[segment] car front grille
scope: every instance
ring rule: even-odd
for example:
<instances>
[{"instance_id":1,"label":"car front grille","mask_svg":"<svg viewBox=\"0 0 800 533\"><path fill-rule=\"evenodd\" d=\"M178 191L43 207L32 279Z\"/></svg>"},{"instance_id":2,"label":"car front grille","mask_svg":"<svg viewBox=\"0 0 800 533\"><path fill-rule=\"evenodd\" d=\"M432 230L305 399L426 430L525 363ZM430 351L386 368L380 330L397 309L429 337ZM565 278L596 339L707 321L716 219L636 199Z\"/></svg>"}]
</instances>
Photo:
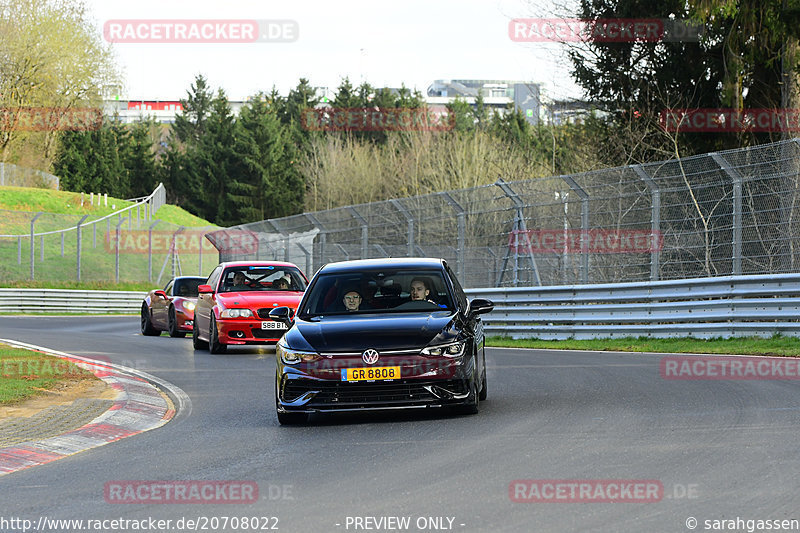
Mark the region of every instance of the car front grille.
<instances>
[{"instance_id":1,"label":"car front grille","mask_svg":"<svg viewBox=\"0 0 800 533\"><path fill-rule=\"evenodd\" d=\"M282 329L265 330L258 328L252 328L251 332L254 338L263 339L276 339L281 337L286 330Z\"/></svg>"},{"instance_id":2,"label":"car front grille","mask_svg":"<svg viewBox=\"0 0 800 533\"><path fill-rule=\"evenodd\" d=\"M270 311L274 308L261 308L256 311L260 319L270 319L269 315Z\"/></svg>"},{"instance_id":3,"label":"car front grille","mask_svg":"<svg viewBox=\"0 0 800 533\"><path fill-rule=\"evenodd\" d=\"M316 394L304 407L322 409L352 408L362 406L373 406L414 405L440 402L444 399L431 393L426 386L433 386L440 390L455 394L467 393L467 383L463 380L442 380L434 381L412 380L404 380L393 382L355 383L296 379L286 381L283 390L284 401L293 401L305 394L311 392Z\"/></svg>"}]
</instances>

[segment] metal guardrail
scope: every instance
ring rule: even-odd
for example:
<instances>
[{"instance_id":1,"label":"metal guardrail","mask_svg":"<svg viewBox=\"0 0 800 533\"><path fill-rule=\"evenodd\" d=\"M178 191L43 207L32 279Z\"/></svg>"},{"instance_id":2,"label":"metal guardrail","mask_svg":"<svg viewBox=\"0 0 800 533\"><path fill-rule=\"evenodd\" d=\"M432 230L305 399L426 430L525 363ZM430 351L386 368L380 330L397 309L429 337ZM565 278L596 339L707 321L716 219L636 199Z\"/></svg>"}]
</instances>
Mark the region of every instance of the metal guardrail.
<instances>
[{"instance_id":1,"label":"metal guardrail","mask_svg":"<svg viewBox=\"0 0 800 533\"><path fill-rule=\"evenodd\" d=\"M55 289L16 289L0 288L0 314L7 313L95 313L99 314L118 313L128 313L135 314L139 312L146 293L135 291L110 291Z\"/></svg>"},{"instance_id":2,"label":"metal guardrail","mask_svg":"<svg viewBox=\"0 0 800 533\"><path fill-rule=\"evenodd\" d=\"M699 338L754 336L768 337L777 333L800 337L800 274L734 276L665 281L541 287L467 289L468 296L492 299L496 309L484 317L486 334L518 338L577 339L620 337L678 337L689 336ZM0 289L0 312L29 312L138 313L146 293L134 291L93 291L50 289Z\"/></svg>"},{"instance_id":3,"label":"metal guardrail","mask_svg":"<svg viewBox=\"0 0 800 533\"><path fill-rule=\"evenodd\" d=\"M778 333L789 336L800 336L800 274L731 276L667 281L517 288L472 289L466 291L469 296L487 298L495 302L495 310L484 317L485 329L488 335L510 336L514 338L575 339L632 337L680 337L689 336L699 338L754 336L768 337Z\"/></svg>"}]
</instances>

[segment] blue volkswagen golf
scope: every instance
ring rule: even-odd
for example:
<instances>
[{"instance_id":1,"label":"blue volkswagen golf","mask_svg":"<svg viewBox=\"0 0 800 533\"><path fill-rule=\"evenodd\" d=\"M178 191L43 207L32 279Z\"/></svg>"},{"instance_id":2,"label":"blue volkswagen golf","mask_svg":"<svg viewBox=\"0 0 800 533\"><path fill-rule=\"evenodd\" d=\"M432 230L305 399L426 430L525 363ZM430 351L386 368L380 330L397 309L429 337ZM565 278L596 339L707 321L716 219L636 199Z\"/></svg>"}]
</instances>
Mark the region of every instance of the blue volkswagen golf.
<instances>
[{"instance_id":1,"label":"blue volkswagen golf","mask_svg":"<svg viewBox=\"0 0 800 533\"><path fill-rule=\"evenodd\" d=\"M271 319L283 321L290 327L276 346L277 367L275 389L277 416L281 424L302 423L310 413L417 408L450 407L459 412L475 413L487 395L484 331L480 315L491 311L495 304L485 299L468 300L456 277L443 259L405 258L359 260L327 264L315 274L293 317L288 307L275 308L270 313Z\"/></svg>"}]
</instances>

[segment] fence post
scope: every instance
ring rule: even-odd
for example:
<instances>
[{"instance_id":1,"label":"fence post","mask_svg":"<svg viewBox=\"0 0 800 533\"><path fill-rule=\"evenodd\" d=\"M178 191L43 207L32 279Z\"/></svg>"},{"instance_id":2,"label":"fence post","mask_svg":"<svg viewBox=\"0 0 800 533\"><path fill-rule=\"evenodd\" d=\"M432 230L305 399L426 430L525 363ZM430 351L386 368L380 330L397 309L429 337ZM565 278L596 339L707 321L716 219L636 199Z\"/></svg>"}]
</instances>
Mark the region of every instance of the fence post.
<instances>
[{"instance_id":1,"label":"fence post","mask_svg":"<svg viewBox=\"0 0 800 533\"><path fill-rule=\"evenodd\" d=\"M732 179L733 185L733 226L732 230L733 234L732 275L741 275L742 253L742 185L743 179L742 175L725 160L720 154L715 152L710 154L712 158L728 176Z\"/></svg>"},{"instance_id":2,"label":"fence post","mask_svg":"<svg viewBox=\"0 0 800 533\"><path fill-rule=\"evenodd\" d=\"M64 248L65 236L65 232L63 231L61 231L61 256L63 259L64 255Z\"/></svg>"},{"instance_id":3,"label":"fence post","mask_svg":"<svg viewBox=\"0 0 800 533\"><path fill-rule=\"evenodd\" d=\"M465 235L465 219L466 213L462 206L456 202L448 192L442 192L441 195L446 201L456 212L458 229L457 238L457 263L456 274L459 279L464 279Z\"/></svg>"},{"instance_id":4,"label":"fence post","mask_svg":"<svg viewBox=\"0 0 800 533\"><path fill-rule=\"evenodd\" d=\"M327 232L322 224L313 214L309 213L305 213L306 218L311 222L313 226L319 230L319 255L320 255L318 264L323 265L325 264L325 252L327 236Z\"/></svg>"},{"instance_id":5,"label":"fence post","mask_svg":"<svg viewBox=\"0 0 800 533\"><path fill-rule=\"evenodd\" d=\"M44 212L38 212L33 218L30 223L30 280L34 280L34 272L35 254L34 247L35 249L34 234L34 226L35 222Z\"/></svg>"},{"instance_id":6,"label":"fence post","mask_svg":"<svg viewBox=\"0 0 800 533\"><path fill-rule=\"evenodd\" d=\"M21 265L21 237L18 237L18 265Z\"/></svg>"},{"instance_id":7,"label":"fence post","mask_svg":"<svg viewBox=\"0 0 800 533\"><path fill-rule=\"evenodd\" d=\"M312 274L311 269L312 268L311 261L311 254L301 243L297 243L298 248L305 254L306 261L305 268L305 272L307 276L311 277Z\"/></svg>"},{"instance_id":8,"label":"fence post","mask_svg":"<svg viewBox=\"0 0 800 533\"><path fill-rule=\"evenodd\" d=\"M353 218L361 225L361 259L366 259L369 254L368 249L368 225L366 219L363 218L353 206L349 206L351 207L347 207L348 211L352 214Z\"/></svg>"},{"instance_id":9,"label":"fence post","mask_svg":"<svg viewBox=\"0 0 800 533\"><path fill-rule=\"evenodd\" d=\"M415 238L414 229L414 219L409 211L396 199L390 199L390 203L403 215L407 222L407 231L408 257L414 257L414 242Z\"/></svg>"},{"instance_id":10,"label":"fence post","mask_svg":"<svg viewBox=\"0 0 800 533\"><path fill-rule=\"evenodd\" d=\"M120 240L120 230L121 226L125 221L125 219L120 219L115 228L116 235L115 258L115 282L119 284L119 270Z\"/></svg>"},{"instance_id":11,"label":"fence post","mask_svg":"<svg viewBox=\"0 0 800 533\"><path fill-rule=\"evenodd\" d=\"M337 243L336 245L340 250L345 258L346 261L350 260L350 255L342 245Z\"/></svg>"},{"instance_id":12,"label":"fence post","mask_svg":"<svg viewBox=\"0 0 800 533\"><path fill-rule=\"evenodd\" d=\"M78 283L81 281L81 250L82 244L81 239L82 233L82 229L81 225L86 219L90 215L86 214L79 220L76 226L76 234L77 238L76 247L77 278ZM63 246L63 238L62 240L62 248Z\"/></svg>"},{"instance_id":13,"label":"fence post","mask_svg":"<svg viewBox=\"0 0 800 533\"><path fill-rule=\"evenodd\" d=\"M528 256L531 262L532 267L537 285L541 286L541 280L528 233L523 211L525 204L517 194L501 177L495 183L503 192L515 204L515 222L512 230L511 235L522 233L527 244ZM511 242L509 242L497 280L495 284L499 287L502 281L511 251ZM514 256L514 274L513 283L516 287L519 282L518 276L519 268L519 252L518 247L515 247Z\"/></svg>"},{"instance_id":14,"label":"fence post","mask_svg":"<svg viewBox=\"0 0 800 533\"><path fill-rule=\"evenodd\" d=\"M581 282L585 284L588 283L589 260L589 196L577 183L571 176L560 176L569 185L572 190L576 192L581 199L581 263L580 267L581 275Z\"/></svg>"},{"instance_id":15,"label":"fence post","mask_svg":"<svg viewBox=\"0 0 800 533\"><path fill-rule=\"evenodd\" d=\"M660 261L660 248L662 241L660 237L660 210L661 206L660 189L657 184L642 167L642 165L633 165L632 167L637 176L645 182L651 194L651 266L650 281L656 281L659 279Z\"/></svg>"}]
</instances>

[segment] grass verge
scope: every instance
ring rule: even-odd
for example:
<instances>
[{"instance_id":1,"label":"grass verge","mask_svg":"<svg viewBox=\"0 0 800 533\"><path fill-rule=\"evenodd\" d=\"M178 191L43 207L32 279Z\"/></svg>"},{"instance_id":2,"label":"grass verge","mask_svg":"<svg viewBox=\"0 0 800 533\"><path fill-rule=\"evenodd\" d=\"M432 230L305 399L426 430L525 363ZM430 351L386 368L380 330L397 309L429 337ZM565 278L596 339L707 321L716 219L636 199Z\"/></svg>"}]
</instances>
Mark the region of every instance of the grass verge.
<instances>
[{"instance_id":1,"label":"grass verge","mask_svg":"<svg viewBox=\"0 0 800 533\"><path fill-rule=\"evenodd\" d=\"M506 337L487 337L486 346L543 349L584 350L599 351L678 353L723 354L785 356L800 356L800 339L786 336L776 335L770 338L753 337L700 339L690 337L661 339L645 337L578 340L571 339L559 341L534 339L513 339Z\"/></svg>"},{"instance_id":2,"label":"grass verge","mask_svg":"<svg viewBox=\"0 0 800 533\"><path fill-rule=\"evenodd\" d=\"M7 405L17 403L52 389L64 381L89 380L97 379L92 373L62 359L37 352L16 348L0 343L0 405Z\"/></svg>"}]
</instances>

